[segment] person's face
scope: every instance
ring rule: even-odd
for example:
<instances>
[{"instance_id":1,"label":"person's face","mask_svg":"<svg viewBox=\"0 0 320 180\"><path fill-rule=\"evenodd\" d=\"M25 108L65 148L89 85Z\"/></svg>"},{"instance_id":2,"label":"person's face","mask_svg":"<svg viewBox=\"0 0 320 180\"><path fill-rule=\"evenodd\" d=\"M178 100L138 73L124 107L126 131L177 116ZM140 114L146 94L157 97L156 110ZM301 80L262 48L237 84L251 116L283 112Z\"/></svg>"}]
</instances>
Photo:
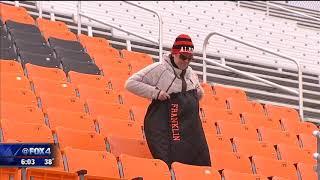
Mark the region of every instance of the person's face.
<instances>
[{"instance_id":1,"label":"person's face","mask_svg":"<svg viewBox=\"0 0 320 180\"><path fill-rule=\"evenodd\" d=\"M178 53L180 54L175 54L174 57L174 61L176 65L177 65L179 69L183 70L187 68L193 58L193 55L191 54L182 54Z\"/></svg>"}]
</instances>

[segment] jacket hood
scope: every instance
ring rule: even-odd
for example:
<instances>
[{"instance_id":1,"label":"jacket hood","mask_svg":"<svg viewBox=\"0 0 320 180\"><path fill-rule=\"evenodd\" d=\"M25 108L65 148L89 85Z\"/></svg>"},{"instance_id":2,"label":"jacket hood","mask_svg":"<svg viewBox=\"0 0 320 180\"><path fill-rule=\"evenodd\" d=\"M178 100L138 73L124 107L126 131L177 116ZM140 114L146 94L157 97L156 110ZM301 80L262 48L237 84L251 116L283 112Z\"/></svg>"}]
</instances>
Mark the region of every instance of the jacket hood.
<instances>
[{"instance_id":1,"label":"jacket hood","mask_svg":"<svg viewBox=\"0 0 320 180\"><path fill-rule=\"evenodd\" d=\"M174 73L177 77L178 78L180 79L180 75L183 70L180 69L173 66L170 59L170 54L165 55L163 57L163 61L162 63L166 66L168 70ZM185 78L189 78L190 76L190 74L192 69L189 65L186 70Z\"/></svg>"}]
</instances>

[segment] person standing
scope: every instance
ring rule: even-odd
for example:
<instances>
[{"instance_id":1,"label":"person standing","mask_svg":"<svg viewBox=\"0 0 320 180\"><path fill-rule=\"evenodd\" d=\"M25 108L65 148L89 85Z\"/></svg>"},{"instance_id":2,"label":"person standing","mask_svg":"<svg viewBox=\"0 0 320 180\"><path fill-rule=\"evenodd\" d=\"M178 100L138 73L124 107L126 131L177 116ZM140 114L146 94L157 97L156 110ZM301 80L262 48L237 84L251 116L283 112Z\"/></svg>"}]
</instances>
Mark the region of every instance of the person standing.
<instances>
[{"instance_id":1,"label":"person standing","mask_svg":"<svg viewBox=\"0 0 320 180\"><path fill-rule=\"evenodd\" d=\"M163 160L170 167L173 162L180 162L186 164L202 166L211 166L209 151L199 115L199 101L202 97L204 92L199 82L198 77L189 65L193 58L193 54L194 46L190 37L185 34L181 34L175 40L170 54L163 57L163 61L154 63L146 67L129 77L125 84L125 88L136 95L153 100L147 110L144 121L144 129L148 146L154 158Z\"/></svg>"}]
</instances>

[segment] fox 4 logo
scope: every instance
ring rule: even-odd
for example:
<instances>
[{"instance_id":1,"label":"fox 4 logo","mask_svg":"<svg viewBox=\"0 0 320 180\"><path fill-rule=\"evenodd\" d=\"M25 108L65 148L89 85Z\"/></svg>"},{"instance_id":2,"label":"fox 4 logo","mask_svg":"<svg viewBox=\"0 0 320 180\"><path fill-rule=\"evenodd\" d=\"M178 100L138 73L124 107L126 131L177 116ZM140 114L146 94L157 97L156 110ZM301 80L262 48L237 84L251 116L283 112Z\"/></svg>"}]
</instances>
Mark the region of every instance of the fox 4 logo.
<instances>
[{"instance_id":1,"label":"fox 4 logo","mask_svg":"<svg viewBox=\"0 0 320 180\"><path fill-rule=\"evenodd\" d=\"M51 153L51 148L46 148L48 149L42 148L29 148L29 152L28 155L50 155Z\"/></svg>"}]
</instances>

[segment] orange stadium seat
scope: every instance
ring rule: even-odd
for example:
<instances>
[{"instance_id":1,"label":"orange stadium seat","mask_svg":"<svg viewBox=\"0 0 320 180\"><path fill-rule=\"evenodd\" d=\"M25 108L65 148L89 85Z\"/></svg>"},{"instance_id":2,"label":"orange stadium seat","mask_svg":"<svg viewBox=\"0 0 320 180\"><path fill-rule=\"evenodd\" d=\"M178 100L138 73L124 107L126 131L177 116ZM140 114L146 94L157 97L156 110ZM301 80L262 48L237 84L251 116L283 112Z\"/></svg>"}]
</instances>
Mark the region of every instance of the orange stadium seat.
<instances>
[{"instance_id":1,"label":"orange stadium seat","mask_svg":"<svg viewBox=\"0 0 320 180\"><path fill-rule=\"evenodd\" d=\"M259 114L264 115L264 110L262 105L258 103L251 101L244 100L240 100L233 98L228 98L227 101L227 105L228 105L230 110L236 113L241 113L246 112Z\"/></svg>"},{"instance_id":2,"label":"orange stadium seat","mask_svg":"<svg viewBox=\"0 0 320 180\"><path fill-rule=\"evenodd\" d=\"M77 39L76 35L74 33L67 31L63 32L65 31L56 31L56 29L53 30L45 29L42 33L45 38L45 39L54 38L65 40L74 41L78 40Z\"/></svg>"},{"instance_id":3,"label":"orange stadium seat","mask_svg":"<svg viewBox=\"0 0 320 180\"><path fill-rule=\"evenodd\" d=\"M68 32L69 30L69 29L65 23L60 21L52 21L48 19L41 18L37 18L36 21L38 26L41 31L49 30L53 29L57 31Z\"/></svg>"},{"instance_id":4,"label":"orange stadium seat","mask_svg":"<svg viewBox=\"0 0 320 180\"><path fill-rule=\"evenodd\" d=\"M247 98L246 93L242 90L238 88L232 88L220 85L215 85L213 86L212 86L214 94L215 95L222 98L223 99L234 98L238 100L247 100Z\"/></svg>"},{"instance_id":5,"label":"orange stadium seat","mask_svg":"<svg viewBox=\"0 0 320 180\"><path fill-rule=\"evenodd\" d=\"M93 99L91 100L99 101L107 103L116 103L120 104L120 95L117 93L111 90L99 88L92 88L88 86L79 85L78 87L79 89L80 98L84 100Z\"/></svg>"},{"instance_id":6,"label":"orange stadium seat","mask_svg":"<svg viewBox=\"0 0 320 180\"><path fill-rule=\"evenodd\" d=\"M317 148L317 141L316 137L311 134L299 134L297 135L302 149L309 150L315 152L316 152Z\"/></svg>"},{"instance_id":7,"label":"orange stadium seat","mask_svg":"<svg viewBox=\"0 0 320 180\"><path fill-rule=\"evenodd\" d=\"M116 136L120 137L129 138L143 139L143 135L141 127L139 124L133 121L124 120L118 119L106 118L101 117L97 119L99 126L100 133L105 137L110 136Z\"/></svg>"},{"instance_id":8,"label":"orange stadium seat","mask_svg":"<svg viewBox=\"0 0 320 180\"><path fill-rule=\"evenodd\" d=\"M139 105L141 106L133 106L131 107L133 119L136 122L142 124L144 123L144 119L147 111L148 106L143 106Z\"/></svg>"},{"instance_id":9,"label":"orange stadium seat","mask_svg":"<svg viewBox=\"0 0 320 180\"><path fill-rule=\"evenodd\" d=\"M187 180L185 179L192 180L199 180L197 179L205 180L220 179L220 175L218 171L215 170L210 167L206 166L199 166L189 165L177 162L172 163L172 167L174 174L176 180Z\"/></svg>"},{"instance_id":10,"label":"orange stadium seat","mask_svg":"<svg viewBox=\"0 0 320 180\"><path fill-rule=\"evenodd\" d=\"M121 95L122 103L127 105L140 107L145 108L147 108L151 102L151 101L145 98L143 98L132 93L126 90L120 93Z\"/></svg>"},{"instance_id":11,"label":"orange stadium seat","mask_svg":"<svg viewBox=\"0 0 320 180\"><path fill-rule=\"evenodd\" d=\"M11 88L9 89L5 89L1 88L0 91L1 91L0 98L1 103L3 102L19 104L31 106L36 106L38 105L36 97L32 91L27 89L15 89Z\"/></svg>"},{"instance_id":12,"label":"orange stadium seat","mask_svg":"<svg viewBox=\"0 0 320 180\"><path fill-rule=\"evenodd\" d=\"M219 170L228 169L239 172L243 173L247 173L252 174L250 161L248 157L235 153L231 152L227 152L216 150L211 150L210 148L210 152L211 164L213 168Z\"/></svg>"},{"instance_id":13,"label":"orange stadium seat","mask_svg":"<svg viewBox=\"0 0 320 180\"><path fill-rule=\"evenodd\" d=\"M40 92L41 103L43 111L44 112L46 113L48 108L54 108L64 110L80 112L85 112L85 109L84 102L80 99L76 97L54 95L52 95L45 93Z\"/></svg>"},{"instance_id":14,"label":"orange stadium seat","mask_svg":"<svg viewBox=\"0 0 320 180\"><path fill-rule=\"evenodd\" d=\"M7 142L7 140L13 140L17 142L30 143L54 143L53 138L50 128L45 125L38 124L24 123L19 123L4 119L1 119L1 126L3 142ZM24 132L22 133L16 133L18 132Z\"/></svg>"},{"instance_id":15,"label":"orange stadium seat","mask_svg":"<svg viewBox=\"0 0 320 180\"><path fill-rule=\"evenodd\" d=\"M314 172L314 167L316 166L302 163L298 163L297 165L297 169L299 173L301 178L304 180L307 179L305 180L317 179L317 174L315 170Z\"/></svg>"},{"instance_id":16,"label":"orange stadium seat","mask_svg":"<svg viewBox=\"0 0 320 180\"><path fill-rule=\"evenodd\" d=\"M93 58L95 62L97 62L99 64L104 64L104 63L108 64L108 59L111 58L120 58L120 54L118 50L109 46L99 46L99 48L98 48L94 46L88 46L90 47L86 47L86 49L91 58Z\"/></svg>"},{"instance_id":17,"label":"orange stadium seat","mask_svg":"<svg viewBox=\"0 0 320 180\"><path fill-rule=\"evenodd\" d=\"M92 75L80 73L74 72L72 71L68 73L70 79L72 84L77 87L79 85L84 85L97 88L104 88L108 89L109 87L109 81L106 77L99 75Z\"/></svg>"},{"instance_id":18,"label":"orange stadium seat","mask_svg":"<svg viewBox=\"0 0 320 180\"><path fill-rule=\"evenodd\" d=\"M266 104L265 107L266 111L268 116L273 118L276 119L280 119L285 118L292 121L300 122L300 118L298 112L294 109L282 106L277 106L269 104Z\"/></svg>"},{"instance_id":19,"label":"orange stadium seat","mask_svg":"<svg viewBox=\"0 0 320 180\"><path fill-rule=\"evenodd\" d=\"M83 112L79 112L60 110L48 108L47 111L48 119L50 128L53 129L59 126L76 130L96 131L95 130L95 125L93 119L87 114Z\"/></svg>"},{"instance_id":20,"label":"orange stadium seat","mask_svg":"<svg viewBox=\"0 0 320 180\"><path fill-rule=\"evenodd\" d=\"M0 168L0 179L19 179L19 177L18 168ZM1 8L2 8L1 4L0 7Z\"/></svg>"},{"instance_id":21,"label":"orange stadium seat","mask_svg":"<svg viewBox=\"0 0 320 180\"><path fill-rule=\"evenodd\" d=\"M267 142L274 145L277 144L285 144L294 146L298 147L298 140L296 136L296 135L293 134L286 131L277 130L268 128L260 127L259 126L258 131L261 136L261 140L265 142Z\"/></svg>"},{"instance_id":22,"label":"orange stadium seat","mask_svg":"<svg viewBox=\"0 0 320 180\"><path fill-rule=\"evenodd\" d=\"M206 134L206 139L209 149L214 151L217 150L227 152L233 152L233 146L229 138L226 138L222 136L217 136L209 134Z\"/></svg>"},{"instance_id":23,"label":"orange stadium seat","mask_svg":"<svg viewBox=\"0 0 320 180\"><path fill-rule=\"evenodd\" d=\"M202 113L204 113L204 117L202 117L202 122L207 123L213 124L218 121L231 122L240 124L241 122L240 115L236 113L229 111L226 110L213 108L214 109L209 109L206 107L204 108L202 108Z\"/></svg>"},{"instance_id":24,"label":"orange stadium seat","mask_svg":"<svg viewBox=\"0 0 320 180\"><path fill-rule=\"evenodd\" d=\"M300 147L285 145L287 144L278 144L277 147L277 149L279 152L281 159L291 163L299 163L314 164L314 165L316 164L316 160L313 157L313 153L315 153L308 150L305 150L298 148Z\"/></svg>"},{"instance_id":25,"label":"orange stadium seat","mask_svg":"<svg viewBox=\"0 0 320 180\"><path fill-rule=\"evenodd\" d=\"M24 75L24 72L20 63L16 61L12 60L4 60L0 59L0 72L1 74L5 73L9 73L16 74L22 76Z\"/></svg>"},{"instance_id":26,"label":"orange stadium seat","mask_svg":"<svg viewBox=\"0 0 320 180\"><path fill-rule=\"evenodd\" d=\"M284 118L283 118L280 120L283 125L285 130L290 132L294 134L298 134L302 133L307 134L313 134L311 133L315 130L318 130L317 126L315 124L308 122L302 122L304 121L298 122L294 121Z\"/></svg>"},{"instance_id":27,"label":"orange stadium seat","mask_svg":"<svg viewBox=\"0 0 320 180\"><path fill-rule=\"evenodd\" d=\"M27 15L25 14L29 14L28 13L25 8L21 7L17 7L15 6L2 3L0 3L0 6L1 10L0 15L2 16L6 14L10 15L14 15L19 14L19 15L23 14Z\"/></svg>"},{"instance_id":28,"label":"orange stadium seat","mask_svg":"<svg viewBox=\"0 0 320 180\"><path fill-rule=\"evenodd\" d=\"M227 107L226 100L216 96L212 95L204 95L204 96L199 102L199 106L202 107L208 107L210 108L215 107L215 109L227 109Z\"/></svg>"},{"instance_id":29,"label":"orange stadium seat","mask_svg":"<svg viewBox=\"0 0 320 180\"><path fill-rule=\"evenodd\" d=\"M237 137L241 138L245 138L253 140L258 140L258 135L255 128L249 125L243 124L241 124L230 122L219 121L214 124L217 126L217 127L220 134L227 138Z\"/></svg>"},{"instance_id":30,"label":"orange stadium seat","mask_svg":"<svg viewBox=\"0 0 320 180\"><path fill-rule=\"evenodd\" d=\"M293 164L289 164L288 162L281 160L276 160L262 157L254 156L252 158L254 164L255 170L254 168L255 173L260 174L266 176L276 176L290 179L291 180L298 180L298 178L296 170Z\"/></svg>"},{"instance_id":31,"label":"orange stadium seat","mask_svg":"<svg viewBox=\"0 0 320 180\"><path fill-rule=\"evenodd\" d=\"M126 106L121 104L107 103L102 102L89 99L87 102L88 108L91 116L95 118L100 117L98 116L103 117L109 119L114 119L131 120L131 112L130 108Z\"/></svg>"},{"instance_id":32,"label":"orange stadium seat","mask_svg":"<svg viewBox=\"0 0 320 180\"><path fill-rule=\"evenodd\" d=\"M64 150L64 148L69 147L86 150L99 151L106 151L106 147L104 137L94 131L88 131L71 129L60 127L56 127L53 131L54 133L57 137L57 141L61 150Z\"/></svg>"},{"instance_id":33,"label":"orange stadium seat","mask_svg":"<svg viewBox=\"0 0 320 180\"><path fill-rule=\"evenodd\" d=\"M213 93L212 86L210 84L206 83L201 83L202 88L204 89L204 93L207 94L213 95Z\"/></svg>"},{"instance_id":34,"label":"orange stadium seat","mask_svg":"<svg viewBox=\"0 0 320 180\"><path fill-rule=\"evenodd\" d=\"M6 85L2 86L1 85L1 89L6 88L6 89L13 88L19 88L24 89L31 90L30 82L27 78L27 77L18 73L0 73L0 82Z\"/></svg>"},{"instance_id":35,"label":"orange stadium seat","mask_svg":"<svg viewBox=\"0 0 320 180\"><path fill-rule=\"evenodd\" d=\"M60 69L54 68L50 68L34 65L28 63L28 64L25 65L27 71L28 77L28 78L32 80L34 78L39 78L52 80L61 81L67 81L67 79L65 73Z\"/></svg>"},{"instance_id":36,"label":"orange stadium seat","mask_svg":"<svg viewBox=\"0 0 320 180\"><path fill-rule=\"evenodd\" d=\"M43 112L36 106L29 106L21 104L6 103L2 103L1 101L0 108L0 112L1 118L10 120L11 122L28 123L39 124L43 124L44 126L45 122Z\"/></svg>"},{"instance_id":37,"label":"orange stadium seat","mask_svg":"<svg viewBox=\"0 0 320 180\"><path fill-rule=\"evenodd\" d=\"M28 179L39 180L49 180L53 179L70 180L78 180L79 178L77 174L63 171L55 170L51 168L49 169L50 168L43 169L45 168L39 169L41 168L27 168L26 178Z\"/></svg>"},{"instance_id":38,"label":"orange stadium seat","mask_svg":"<svg viewBox=\"0 0 320 180\"><path fill-rule=\"evenodd\" d=\"M281 126L279 120L276 120L266 116L259 113L258 114L254 113L242 113L242 118L245 124L249 124L257 128L260 126L264 127L269 128L280 130L281 130Z\"/></svg>"},{"instance_id":39,"label":"orange stadium seat","mask_svg":"<svg viewBox=\"0 0 320 180\"><path fill-rule=\"evenodd\" d=\"M235 149L237 153L249 156L255 155L269 158L273 159L277 159L277 154L272 144L255 140L252 140L241 138L236 137L232 139L232 140L235 146Z\"/></svg>"},{"instance_id":40,"label":"orange stadium seat","mask_svg":"<svg viewBox=\"0 0 320 180\"><path fill-rule=\"evenodd\" d=\"M233 180L237 179L242 180L242 179L249 180L269 180L268 178L260 175L254 174L245 173L241 173L234 171L226 169L225 168L222 172L222 176L224 179L225 180Z\"/></svg>"},{"instance_id":41,"label":"orange stadium seat","mask_svg":"<svg viewBox=\"0 0 320 180\"><path fill-rule=\"evenodd\" d=\"M91 46L89 45L94 45L95 47L104 46L110 46L110 44L108 40L104 38L100 37L91 37L83 34L79 34L81 35L78 35L78 38L81 43L82 44L86 47L87 45Z\"/></svg>"},{"instance_id":42,"label":"orange stadium seat","mask_svg":"<svg viewBox=\"0 0 320 180\"><path fill-rule=\"evenodd\" d=\"M124 154L123 154L119 157L122 166L124 178L131 179L137 177L141 177L144 179L165 180L169 180L171 179L171 175L169 170L167 164L162 161L158 159L151 159L135 157Z\"/></svg>"},{"instance_id":43,"label":"orange stadium seat","mask_svg":"<svg viewBox=\"0 0 320 180\"><path fill-rule=\"evenodd\" d=\"M153 62L153 61L152 57L147 54L143 53L130 51L123 49L122 48L121 53L123 58L129 61L132 65L141 64L141 63L146 65L154 63Z\"/></svg>"},{"instance_id":44,"label":"orange stadium seat","mask_svg":"<svg viewBox=\"0 0 320 180\"><path fill-rule=\"evenodd\" d=\"M35 92L38 97L42 94L48 93L52 95L59 95L64 96L77 97L75 89L72 84L64 81L56 81L48 80L40 78L33 78L32 81L33 84L35 89Z\"/></svg>"},{"instance_id":45,"label":"orange stadium seat","mask_svg":"<svg viewBox=\"0 0 320 180\"><path fill-rule=\"evenodd\" d=\"M118 157L122 154L126 154L132 156L151 159L153 158L146 141L139 138L140 139L132 138L126 138L115 136L108 136L107 139L108 143L110 147L110 152L117 157Z\"/></svg>"},{"instance_id":46,"label":"orange stadium seat","mask_svg":"<svg viewBox=\"0 0 320 180\"><path fill-rule=\"evenodd\" d=\"M74 172L74 173L81 170L86 170L88 174L84 177L89 180L95 180L93 179L100 180L105 180L109 178L120 178L119 172L118 169L117 161L116 159L112 154L105 151L94 151L84 150L67 147L62 152L63 156L66 157L67 164L67 168L69 172Z\"/></svg>"}]
</instances>

